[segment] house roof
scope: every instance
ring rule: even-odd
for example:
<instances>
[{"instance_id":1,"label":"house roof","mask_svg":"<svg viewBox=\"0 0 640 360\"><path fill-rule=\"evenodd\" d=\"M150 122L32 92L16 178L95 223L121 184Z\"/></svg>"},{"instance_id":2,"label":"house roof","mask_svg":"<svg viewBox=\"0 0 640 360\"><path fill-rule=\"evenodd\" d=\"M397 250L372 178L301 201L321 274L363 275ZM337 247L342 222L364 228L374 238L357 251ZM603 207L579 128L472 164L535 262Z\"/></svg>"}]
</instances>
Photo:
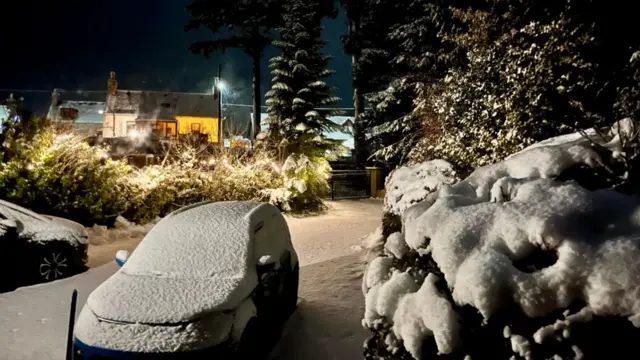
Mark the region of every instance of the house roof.
<instances>
[{"instance_id":1,"label":"house roof","mask_svg":"<svg viewBox=\"0 0 640 360\"><path fill-rule=\"evenodd\" d=\"M139 119L151 120L158 119L171 120L178 116L211 117L218 117L218 103L217 98L214 94L196 93L160 92L156 91L136 91L118 90L115 96L109 96L107 101L109 112L125 114L137 114Z\"/></svg>"},{"instance_id":2,"label":"house roof","mask_svg":"<svg viewBox=\"0 0 640 360\"><path fill-rule=\"evenodd\" d=\"M78 117L73 123L80 124L103 124L103 114L106 106L105 102L91 101L63 101L58 101L58 109L69 108L78 109Z\"/></svg>"},{"instance_id":3,"label":"house roof","mask_svg":"<svg viewBox=\"0 0 640 360\"><path fill-rule=\"evenodd\" d=\"M8 119L9 115L9 111L7 107L4 105L0 105L0 121L4 121L4 120Z\"/></svg>"}]
</instances>

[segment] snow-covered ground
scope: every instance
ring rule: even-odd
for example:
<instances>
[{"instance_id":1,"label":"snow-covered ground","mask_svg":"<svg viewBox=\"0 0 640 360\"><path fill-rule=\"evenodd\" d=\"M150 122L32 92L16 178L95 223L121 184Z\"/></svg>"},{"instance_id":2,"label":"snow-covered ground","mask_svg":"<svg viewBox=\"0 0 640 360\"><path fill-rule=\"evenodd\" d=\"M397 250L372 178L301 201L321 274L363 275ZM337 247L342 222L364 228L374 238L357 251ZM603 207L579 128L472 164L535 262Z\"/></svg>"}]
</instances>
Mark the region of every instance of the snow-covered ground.
<instances>
[{"instance_id":1,"label":"snow-covered ground","mask_svg":"<svg viewBox=\"0 0 640 360\"><path fill-rule=\"evenodd\" d=\"M363 266L361 262L361 253L355 254L301 267L299 296L301 300L298 309L292 316L279 343L274 350L271 360L337 360L362 358L363 351L362 344L369 332L361 327L361 320L364 309L364 301L361 289Z\"/></svg>"},{"instance_id":2,"label":"snow-covered ground","mask_svg":"<svg viewBox=\"0 0 640 360\"><path fill-rule=\"evenodd\" d=\"M300 258L301 268L299 307L287 326L282 340L272 355L274 360L303 359L315 360L336 359L354 359L362 356L362 343L368 332L362 329L360 319L364 309L364 301L361 289L361 279L363 269L361 247L362 238L375 229L380 221L382 202L377 200L330 202L331 209L326 215L304 218L287 218L293 241ZM78 307L82 306L90 292L118 269L113 260L116 251L123 248L132 250L139 242L139 238L127 237L123 240L90 247L91 264L96 267L83 274L55 282L20 289L0 296L0 359L23 360L60 359L64 357L67 326L70 300L73 289L79 290Z\"/></svg>"}]
</instances>

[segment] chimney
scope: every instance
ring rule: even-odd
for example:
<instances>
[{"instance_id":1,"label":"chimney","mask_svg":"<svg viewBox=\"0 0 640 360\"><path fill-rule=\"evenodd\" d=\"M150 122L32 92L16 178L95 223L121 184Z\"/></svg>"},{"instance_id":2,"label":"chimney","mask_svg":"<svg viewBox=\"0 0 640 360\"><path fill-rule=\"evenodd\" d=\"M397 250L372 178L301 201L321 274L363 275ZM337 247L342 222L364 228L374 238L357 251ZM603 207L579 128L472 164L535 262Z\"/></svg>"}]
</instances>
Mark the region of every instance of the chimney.
<instances>
[{"instance_id":1,"label":"chimney","mask_svg":"<svg viewBox=\"0 0 640 360\"><path fill-rule=\"evenodd\" d=\"M59 88L58 90L57 88L53 90L51 97L51 101L54 106L58 106L60 101L61 94Z\"/></svg>"},{"instance_id":2,"label":"chimney","mask_svg":"<svg viewBox=\"0 0 640 360\"><path fill-rule=\"evenodd\" d=\"M57 120L57 114L61 96L59 89L54 89L51 95L51 103L48 114L47 115L48 118L53 121Z\"/></svg>"},{"instance_id":3,"label":"chimney","mask_svg":"<svg viewBox=\"0 0 640 360\"><path fill-rule=\"evenodd\" d=\"M9 112L9 116L12 120L17 113L18 107L18 105L17 101L15 98L13 93L10 93L9 97L6 101L6 106Z\"/></svg>"},{"instance_id":4,"label":"chimney","mask_svg":"<svg viewBox=\"0 0 640 360\"><path fill-rule=\"evenodd\" d=\"M116 93L118 89L118 83L116 79L116 73L113 71L110 72L110 77L108 81L108 95L116 95Z\"/></svg>"}]
</instances>

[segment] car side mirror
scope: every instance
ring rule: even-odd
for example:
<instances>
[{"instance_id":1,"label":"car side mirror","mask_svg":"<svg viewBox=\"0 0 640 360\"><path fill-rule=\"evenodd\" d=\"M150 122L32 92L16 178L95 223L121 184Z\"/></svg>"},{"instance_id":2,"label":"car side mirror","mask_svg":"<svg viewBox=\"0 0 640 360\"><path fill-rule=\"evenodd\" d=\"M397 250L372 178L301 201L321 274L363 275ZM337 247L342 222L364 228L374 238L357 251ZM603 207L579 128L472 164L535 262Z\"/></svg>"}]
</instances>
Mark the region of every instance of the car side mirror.
<instances>
[{"instance_id":1,"label":"car side mirror","mask_svg":"<svg viewBox=\"0 0 640 360\"><path fill-rule=\"evenodd\" d=\"M118 250L115 256L115 260L116 262L120 267L124 265L128 258L130 254L127 250Z\"/></svg>"},{"instance_id":2,"label":"car side mirror","mask_svg":"<svg viewBox=\"0 0 640 360\"><path fill-rule=\"evenodd\" d=\"M15 220L7 219L0 219L0 228L1 228L6 231L13 231L17 230L18 226L17 222Z\"/></svg>"},{"instance_id":3,"label":"car side mirror","mask_svg":"<svg viewBox=\"0 0 640 360\"><path fill-rule=\"evenodd\" d=\"M13 237L17 236L18 230L18 224L16 221L8 219L0 219L0 236L4 236Z\"/></svg>"}]
</instances>

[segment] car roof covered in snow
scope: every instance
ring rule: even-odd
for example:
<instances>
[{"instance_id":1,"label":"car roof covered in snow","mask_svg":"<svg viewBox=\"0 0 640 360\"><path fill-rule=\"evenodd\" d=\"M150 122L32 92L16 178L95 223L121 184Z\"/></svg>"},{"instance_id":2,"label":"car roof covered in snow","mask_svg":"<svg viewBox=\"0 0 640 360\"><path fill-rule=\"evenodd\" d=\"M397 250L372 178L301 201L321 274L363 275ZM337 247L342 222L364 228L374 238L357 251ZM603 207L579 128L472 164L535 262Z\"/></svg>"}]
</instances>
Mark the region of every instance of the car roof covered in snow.
<instances>
[{"instance_id":1,"label":"car roof covered in snow","mask_svg":"<svg viewBox=\"0 0 640 360\"><path fill-rule=\"evenodd\" d=\"M16 220L20 222L19 229L19 236L29 241L40 243L50 241L65 241L73 245L83 244L85 241L86 234L79 224L74 223L69 220L53 220L30 210L4 200L0 200L0 215L10 220Z\"/></svg>"},{"instance_id":2,"label":"car roof covered in snow","mask_svg":"<svg viewBox=\"0 0 640 360\"><path fill-rule=\"evenodd\" d=\"M185 322L196 318L201 314L217 310L232 309L250 294L257 284L257 276L254 264L253 234L254 218L260 209L270 212L278 210L271 205L248 202L211 202L192 205L172 213L159 222L146 236L121 269L101 285L89 296L87 304L98 317L115 321L157 324Z\"/></svg>"}]
</instances>

